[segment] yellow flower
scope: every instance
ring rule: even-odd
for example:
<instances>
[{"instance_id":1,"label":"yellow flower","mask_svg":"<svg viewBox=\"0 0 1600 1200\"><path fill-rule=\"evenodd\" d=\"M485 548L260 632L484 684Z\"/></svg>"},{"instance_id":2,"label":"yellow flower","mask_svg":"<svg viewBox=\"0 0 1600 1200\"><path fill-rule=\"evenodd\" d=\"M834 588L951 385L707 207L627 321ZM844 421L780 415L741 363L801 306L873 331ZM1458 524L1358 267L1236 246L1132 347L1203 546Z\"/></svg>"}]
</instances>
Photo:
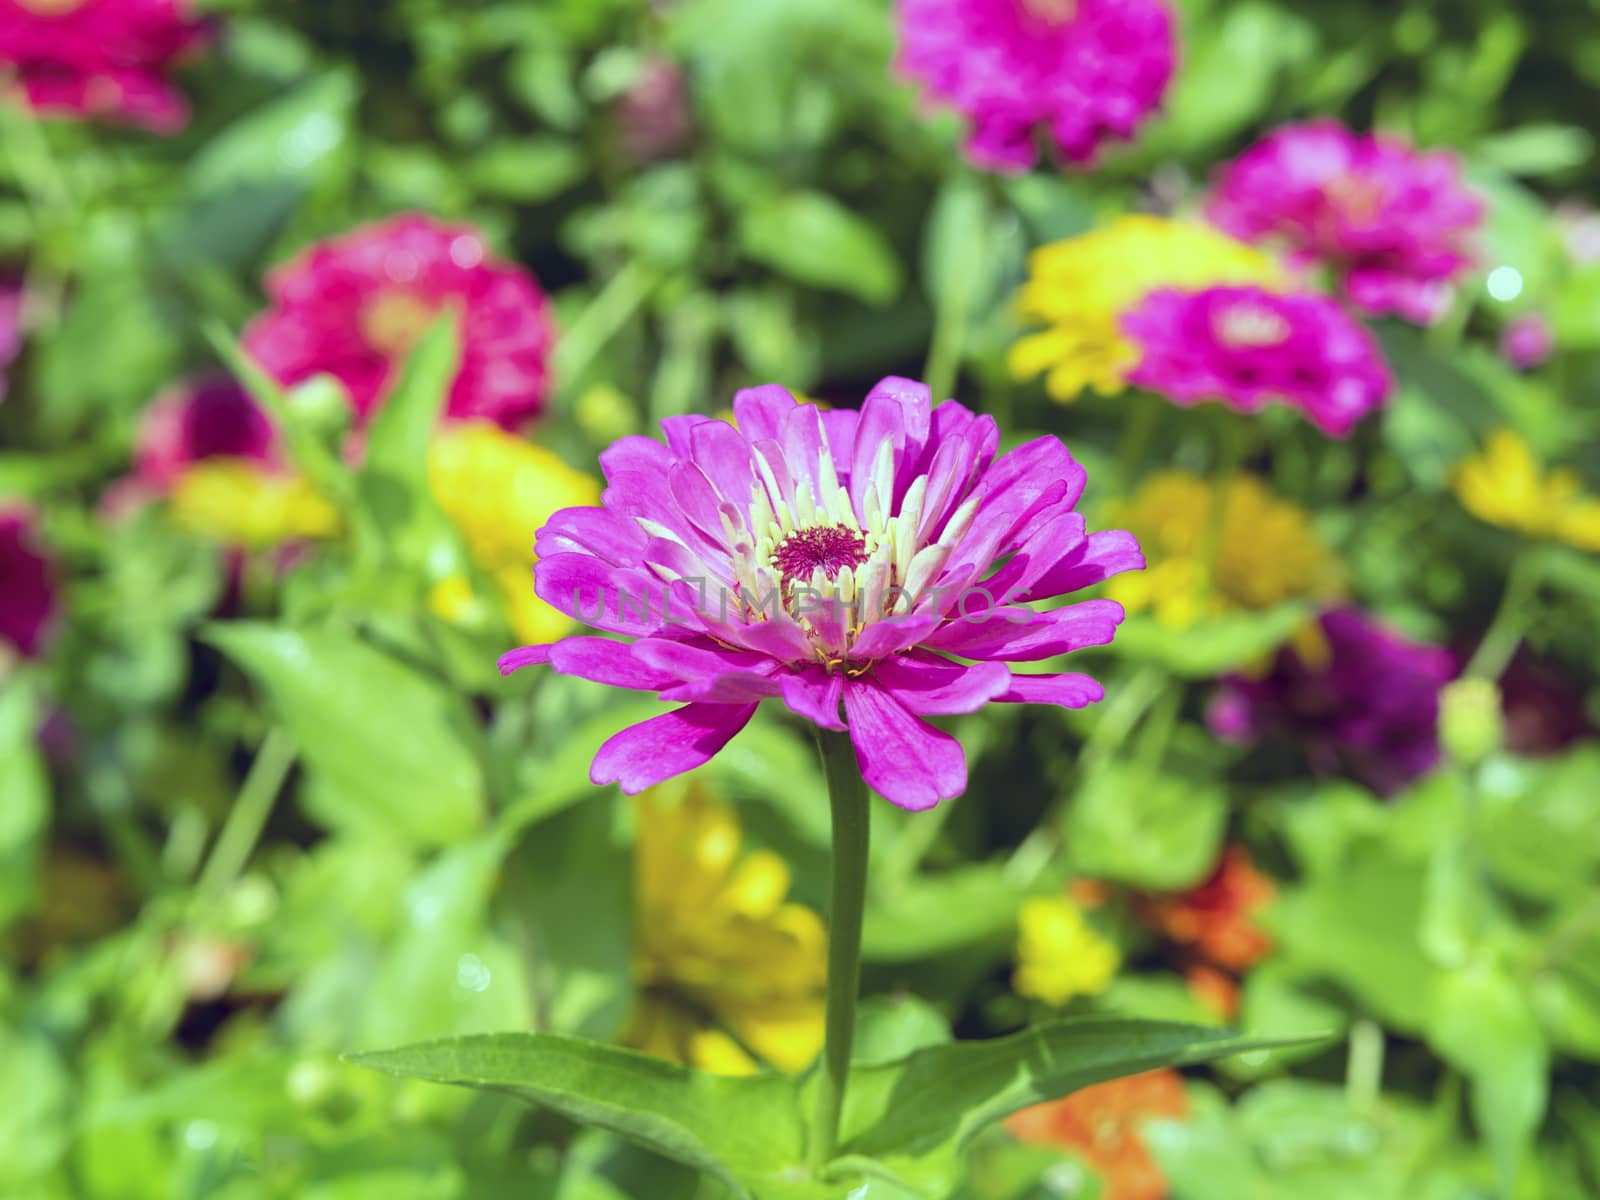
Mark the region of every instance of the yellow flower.
<instances>
[{"instance_id":1,"label":"yellow flower","mask_svg":"<svg viewBox=\"0 0 1600 1200\"><path fill-rule=\"evenodd\" d=\"M215 457L196 464L183 473L168 497L177 524L214 538L251 547L269 546L298 538L330 537L340 529L339 514L306 480L298 476L271 472L247 460Z\"/></svg>"},{"instance_id":2,"label":"yellow flower","mask_svg":"<svg viewBox=\"0 0 1600 1200\"><path fill-rule=\"evenodd\" d=\"M1526 442L1508 428L1492 434L1483 453L1463 461L1457 468L1451 484L1463 506L1481 521L1536 537L1551 538L1583 550L1600 551L1600 499L1584 493L1578 474L1570 469L1554 469L1547 473Z\"/></svg>"},{"instance_id":3,"label":"yellow flower","mask_svg":"<svg viewBox=\"0 0 1600 1200\"><path fill-rule=\"evenodd\" d=\"M536 597L532 589L535 532L560 508L597 504L601 487L596 479L569 467L553 454L487 422L470 422L441 429L430 446L428 464L430 488L438 504L463 535L474 563L494 580L508 612L513 631L525 642L546 642L558 638L570 628L572 620ZM437 586L429 599L432 609L449 620L465 620L478 603L465 579L452 578Z\"/></svg>"},{"instance_id":4,"label":"yellow flower","mask_svg":"<svg viewBox=\"0 0 1600 1200\"><path fill-rule=\"evenodd\" d=\"M1036 897L1025 900L1019 913L1019 942L1013 986L1017 993L1055 1005L1062 1005L1075 996L1097 994L1107 987L1120 966L1120 954L1114 945L1099 935L1071 902L1063 897Z\"/></svg>"},{"instance_id":5,"label":"yellow flower","mask_svg":"<svg viewBox=\"0 0 1600 1200\"><path fill-rule=\"evenodd\" d=\"M1242 473L1231 478L1225 508L1218 523L1213 518L1214 485L1202 477L1173 470L1153 475L1132 498L1113 507L1109 522L1132 532L1146 553L1147 571L1119 576L1109 583L1106 594L1133 612L1149 610L1162 623L1178 628L1234 610L1263 610L1295 598L1330 598L1338 589L1337 561L1312 530L1308 512L1273 495L1258 477Z\"/></svg>"},{"instance_id":6,"label":"yellow flower","mask_svg":"<svg viewBox=\"0 0 1600 1200\"><path fill-rule=\"evenodd\" d=\"M1126 373L1138 362L1138 348L1121 334L1119 319L1151 291L1164 287L1199 288L1228 283L1274 285L1281 275L1270 257L1203 224L1145 215L1124 215L1098 230L1036 249L1029 259L1030 278L1019 291L1015 305L1021 317L1048 327L1019 339L1010 350L1009 367L1019 381L1046 372L1046 389L1055 400L1069 402L1086 386L1111 396L1124 388Z\"/></svg>"},{"instance_id":7,"label":"yellow flower","mask_svg":"<svg viewBox=\"0 0 1600 1200\"><path fill-rule=\"evenodd\" d=\"M741 832L735 812L709 798L696 784L681 783L654 788L636 798L636 979L640 995L623 1040L644 1051L722 1074L748 1074L763 1060L787 1071L799 1071L813 1062L823 1043L826 971L825 928L816 911L786 900L791 880L786 862L768 851L740 854Z\"/></svg>"}]
</instances>

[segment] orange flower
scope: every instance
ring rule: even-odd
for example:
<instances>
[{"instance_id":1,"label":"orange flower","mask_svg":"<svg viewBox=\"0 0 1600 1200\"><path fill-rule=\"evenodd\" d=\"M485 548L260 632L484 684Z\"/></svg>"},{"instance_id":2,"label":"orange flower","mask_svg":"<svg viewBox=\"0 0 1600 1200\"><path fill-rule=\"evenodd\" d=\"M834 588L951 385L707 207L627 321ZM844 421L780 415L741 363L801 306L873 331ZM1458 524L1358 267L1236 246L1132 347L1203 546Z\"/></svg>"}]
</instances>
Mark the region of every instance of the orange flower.
<instances>
[{"instance_id":1,"label":"orange flower","mask_svg":"<svg viewBox=\"0 0 1600 1200\"><path fill-rule=\"evenodd\" d=\"M1022 1141L1072 1150L1098 1172L1105 1183L1104 1200L1163 1200L1168 1194L1167 1181L1150 1155L1139 1128L1144 1120L1156 1117L1180 1118L1188 1115L1181 1075L1165 1069L1096 1084L1066 1097L1020 1111L1006 1121L1008 1129Z\"/></svg>"},{"instance_id":2,"label":"orange flower","mask_svg":"<svg viewBox=\"0 0 1600 1200\"><path fill-rule=\"evenodd\" d=\"M1260 910L1270 904L1276 888L1269 878L1256 870L1243 846L1227 846L1210 878L1188 892L1144 898L1139 905L1140 919L1212 966L1240 973L1265 957L1272 949L1271 939L1254 921Z\"/></svg>"},{"instance_id":3,"label":"orange flower","mask_svg":"<svg viewBox=\"0 0 1600 1200\"><path fill-rule=\"evenodd\" d=\"M1232 1021L1239 1011L1239 985L1233 975L1210 965L1200 963L1190 966L1184 973L1184 980L1191 994L1208 1010L1222 1021Z\"/></svg>"}]
</instances>

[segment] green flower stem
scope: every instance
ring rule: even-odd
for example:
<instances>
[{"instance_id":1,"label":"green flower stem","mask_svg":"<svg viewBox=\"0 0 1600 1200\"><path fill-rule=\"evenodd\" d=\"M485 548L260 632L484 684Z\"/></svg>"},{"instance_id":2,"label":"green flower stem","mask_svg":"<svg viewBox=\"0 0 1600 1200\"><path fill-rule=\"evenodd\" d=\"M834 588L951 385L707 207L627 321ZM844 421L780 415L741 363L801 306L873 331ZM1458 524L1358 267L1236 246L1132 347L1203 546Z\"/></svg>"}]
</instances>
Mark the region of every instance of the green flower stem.
<instances>
[{"instance_id":1,"label":"green flower stem","mask_svg":"<svg viewBox=\"0 0 1600 1200\"><path fill-rule=\"evenodd\" d=\"M1533 552L1524 549L1512 563L1499 607L1483 639L1463 672L1463 678L1498 680L1505 670L1520 644L1530 616L1530 604L1538 585L1538 560Z\"/></svg>"},{"instance_id":2,"label":"green flower stem","mask_svg":"<svg viewBox=\"0 0 1600 1200\"><path fill-rule=\"evenodd\" d=\"M868 791L858 769L851 741L846 733L818 730L818 743L827 780L832 810L832 876L829 918L825 1042L811 1147L812 1167L819 1170L834 1157L852 1053L860 975L861 944L868 861L869 835Z\"/></svg>"},{"instance_id":3,"label":"green flower stem","mask_svg":"<svg viewBox=\"0 0 1600 1200\"><path fill-rule=\"evenodd\" d=\"M244 869L261 835L277 797L295 761L296 751L288 735L280 728L274 727L264 739L202 872L197 888L197 897L215 897L230 885Z\"/></svg>"}]
</instances>

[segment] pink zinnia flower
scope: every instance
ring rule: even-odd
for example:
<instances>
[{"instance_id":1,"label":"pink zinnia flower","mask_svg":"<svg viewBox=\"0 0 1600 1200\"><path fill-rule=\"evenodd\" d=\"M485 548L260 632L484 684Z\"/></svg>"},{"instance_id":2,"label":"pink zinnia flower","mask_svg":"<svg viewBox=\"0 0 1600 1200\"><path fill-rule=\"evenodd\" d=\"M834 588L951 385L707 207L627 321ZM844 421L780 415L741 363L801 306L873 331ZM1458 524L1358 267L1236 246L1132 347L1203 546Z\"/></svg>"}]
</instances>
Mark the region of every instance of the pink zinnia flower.
<instances>
[{"instance_id":1,"label":"pink zinnia flower","mask_svg":"<svg viewBox=\"0 0 1600 1200\"><path fill-rule=\"evenodd\" d=\"M1070 163L1087 163L1108 140L1131 138L1139 125L1159 104L1175 68L1176 47L1172 15L1160 0L900 0L898 72L921 84L930 99L957 107L970 123L967 154L978 165L1004 171L1025 171L1037 161L1036 133L1043 129Z\"/></svg>"},{"instance_id":2,"label":"pink zinnia flower","mask_svg":"<svg viewBox=\"0 0 1600 1200\"><path fill-rule=\"evenodd\" d=\"M859 412L821 411L774 385L740 392L733 403L738 426L700 416L665 419L666 445L643 437L622 438L600 457L608 485L600 507L562 509L537 535L535 589L541 598L584 623L631 640L581 636L513 651L500 661L505 673L535 662L611 685L653 691L683 707L625 730L600 747L590 777L634 793L708 761L750 720L760 699L773 697L823 728L849 731L864 778L879 794L908 809L924 809L965 790L966 766L960 745L921 716L973 712L989 702L1037 702L1079 707L1102 698L1101 686L1081 674L1013 675L1009 666L1110 642L1123 615L1120 604L1096 599L1036 613L1025 602L1067 594L1144 564L1136 541L1124 531L1089 533L1075 509L1086 475L1056 437L1041 437L996 458L998 426L950 400L932 409L925 385L890 377L873 389Z\"/></svg>"},{"instance_id":3,"label":"pink zinnia flower","mask_svg":"<svg viewBox=\"0 0 1600 1200\"><path fill-rule=\"evenodd\" d=\"M86 117L111 116L164 134L185 126L190 111L182 94L168 84L166 75L176 59L205 39L209 23L194 18L188 0L0 0L0 75L13 74L34 111L44 114L63 113Z\"/></svg>"},{"instance_id":4,"label":"pink zinnia flower","mask_svg":"<svg viewBox=\"0 0 1600 1200\"><path fill-rule=\"evenodd\" d=\"M1332 119L1278 128L1224 169L1208 211L1221 228L1244 239L1281 241L1298 264L1324 263L1337 272L1351 301L1369 313L1394 313L1424 324L1437 318L1450 301L1452 284L1473 264L1467 244L1481 223L1485 206L1462 184L1457 156L1447 151L1420 152L1397 138L1375 134L1356 134Z\"/></svg>"},{"instance_id":5,"label":"pink zinnia flower","mask_svg":"<svg viewBox=\"0 0 1600 1200\"><path fill-rule=\"evenodd\" d=\"M450 391L446 415L456 419L487 418L510 430L542 410L547 387L553 330L546 298L534 279L519 267L489 258L482 235L469 227L444 225L421 215L404 215L319 244L269 275L266 288L273 306L248 328L244 341L248 352L281 383L290 387L322 372L338 378L350 392L359 418L365 420L383 402L405 357L443 309L453 304L462 310L462 365Z\"/></svg>"},{"instance_id":6,"label":"pink zinnia flower","mask_svg":"<svg viewBox=\"0 0 1600 1200\"><path fill-rule=\"evenodd\" d=\"M1343 438L1365 414L1383 403L1394 385L1374 337L1334 301L1314 294L1279 295L1260 288L1228 286L1192 292L1163 289L1152 293L1121 320L1122 329L1140 348L1142 358L1127 378L1184 406L1215 398L1244 413L1256 412L1273 399L1298 407L1323 433Z\"/></svg>"},{"instance_id":7,"label":"pink zinnia flower","mask_svg":"<svg viewBox=\"0 0 1600 1200\"><path fill-rule=\"evenodd\" d=\"M1209 727L1221 738L1246 744L1274 736L1297 743L1313 771L1351 776L1382 795L1398 791L1433 768L1440 758L1438 735L1439 690L1458 672L1454 657L1443 648L1415 643L1384 628L1356 609L1340 609L1322 615L1319 626L1326 650L1311 662L1295 647L1281 649L1265 676L1227 676L1208 710Z\"/></svg>"},{"instance_id":8,"label":"pink zinnia flower","mask_svg":"<svg viewBox=\"0 0 1600 1200\"><path fill-rule=\"evenodd\" d=\"M37 542L35 516L27 508L13 506L0 507L0 644L8 645L21 656L31 658L40 655L54 621L57 607L57 586L53 564Z\"/></svg>"},{"instance_id":9,"label":"pink zinnia flower","mask_svg":"<svg viewBox=\"0 0 1600 1200\"><path fill-rule=\"evenodd\" d=\"M1555 348L1554 332L1548 319L1536 312L1514 318L1502 330L1499 347L1502 358L1517 370L1528 371L1539 367L1549 359Z\"/></svg>"}]
</instances>

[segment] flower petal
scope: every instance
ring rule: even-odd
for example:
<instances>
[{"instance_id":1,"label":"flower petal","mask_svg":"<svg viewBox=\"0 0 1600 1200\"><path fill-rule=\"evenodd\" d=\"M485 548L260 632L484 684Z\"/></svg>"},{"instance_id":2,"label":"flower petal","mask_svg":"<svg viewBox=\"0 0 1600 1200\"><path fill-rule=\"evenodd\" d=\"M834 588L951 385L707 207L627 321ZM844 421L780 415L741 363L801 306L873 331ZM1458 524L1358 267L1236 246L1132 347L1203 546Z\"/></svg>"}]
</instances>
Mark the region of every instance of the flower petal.
<instances>
[{"instance_id":1,"label":"flower petal","mask_svg":"<svg viewBox=\"0 0 1600 1200\"><path fill-rule=\"evenodd\" d=\"M701 765L722 749L749 721L756 710L756 704L711 704L694 703L622 730L601 746L591 766L590 780L597 785L618 783L624 793L631 795Z\"/></svg>"},{"instance_id":2,"label":"flower petal","mask_svg":"<svg viewBox=\"0 0 1600 1200\"><path fill-rule=\"evenodd\" d=\"M1011 684L1011 672L1003 663L987 662L968 666L937 656L896 656L881 660L874 665L872 676L909 712L921 714L943 715L975 712L988 702L1001 697Z\"/></svg>"},{"instance_id":3,"label":"flower petal","mask_svg":"<svg viewBox=\"0 0 1600 1200\"><path fill-rule=\"evenodd\" d=\"M953 738L916 717L877 684L858 679L847 684L843 692L849 732L863 778L876 792L900 807L915 811L931 808L941 800L955 798L965 790L967 779L965 758L960 744Z\"/></svg>"},{"instance_id":4,"label":"flower petal","mask_svg":"<svg viewBox=\"0 0 1600 1200\"><path fill-rule=\"evenodd\" d=\"M1104 699L1104 688L1095 680L1084 674L1058 674L1012 675L1008 688L994 699L1002 703L1033 703L1052 704L1067 708L1081 708Z\"/></svg>"},{"instance_id":5,"label":"flower petal","mask_svg":"<svg viewBox=\"0 0 1600 1200\"><path fill-rule=\"evenodd\" d=\"M966 657L1012 661L1035 661L1087 647L1110 643L1125 614L1121 604L1106 600L1093 600L1033 615L1031 620L1008 620L1029 610L1011 608L999 609L989 618L972 622L952 621L925 641L927 646Z\"/></svg>"}]
</instances>

